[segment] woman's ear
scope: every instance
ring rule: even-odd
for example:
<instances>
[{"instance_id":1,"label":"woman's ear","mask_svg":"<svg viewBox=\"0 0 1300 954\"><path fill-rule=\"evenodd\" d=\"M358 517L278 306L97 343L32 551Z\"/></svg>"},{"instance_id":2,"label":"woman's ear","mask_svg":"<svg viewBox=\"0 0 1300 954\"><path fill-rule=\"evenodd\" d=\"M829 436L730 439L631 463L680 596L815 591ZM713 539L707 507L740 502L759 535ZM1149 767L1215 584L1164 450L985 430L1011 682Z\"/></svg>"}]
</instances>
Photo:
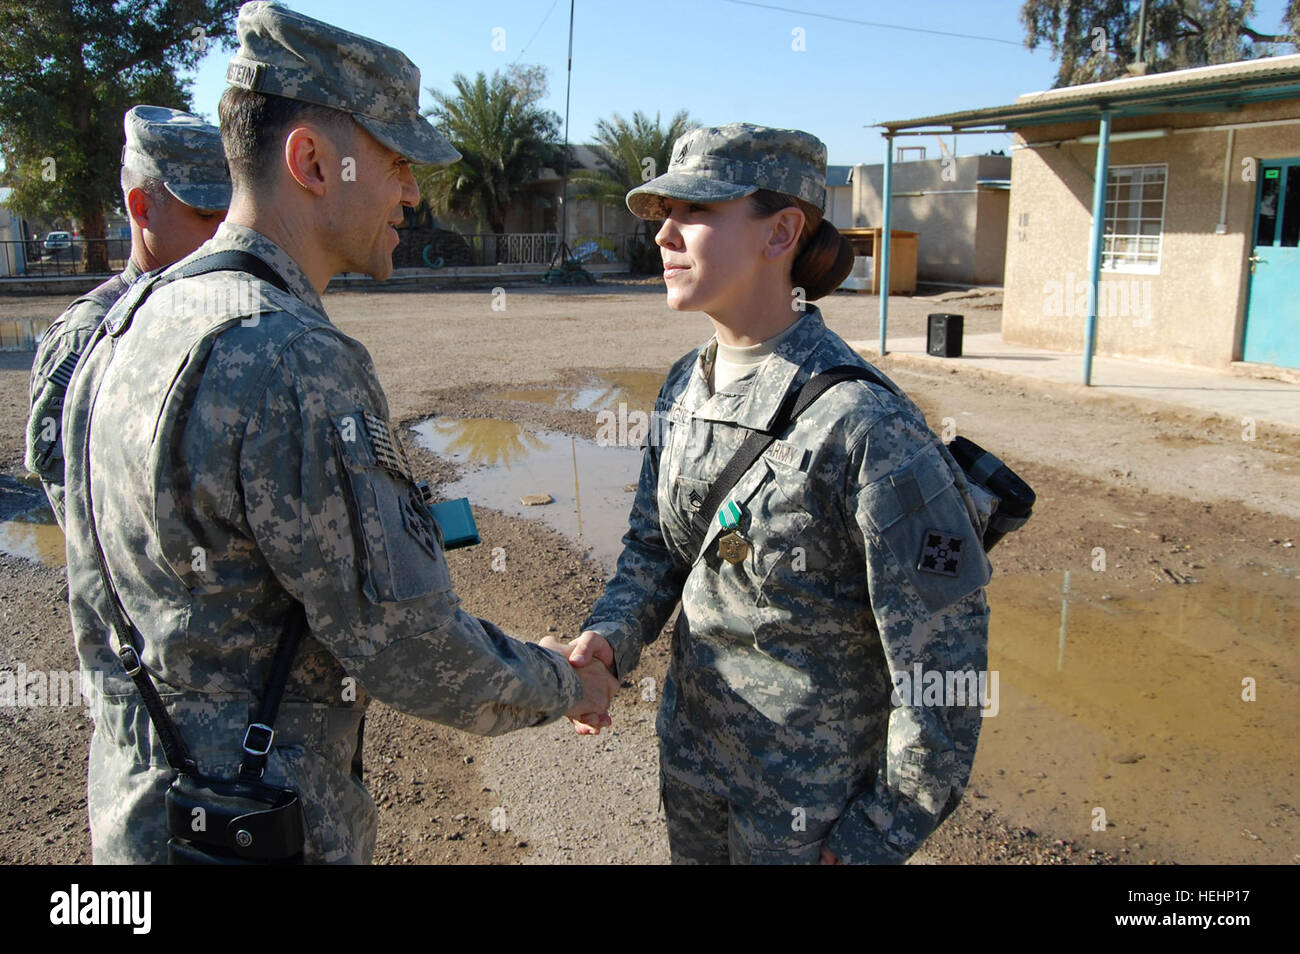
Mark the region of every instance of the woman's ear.
<instances>
[{"instance_id":1,"label":"woman's ear","mask_svg":"<svg viewBox=\"0 0 1300 954\"><path fill-rule=\"evenodd\" d=\"M765 257L780 258L795 247L803 230L806 219L804 214L796 205L781 210L773 215L767 243L764 250Z\"/></svg>"}]
</instances>

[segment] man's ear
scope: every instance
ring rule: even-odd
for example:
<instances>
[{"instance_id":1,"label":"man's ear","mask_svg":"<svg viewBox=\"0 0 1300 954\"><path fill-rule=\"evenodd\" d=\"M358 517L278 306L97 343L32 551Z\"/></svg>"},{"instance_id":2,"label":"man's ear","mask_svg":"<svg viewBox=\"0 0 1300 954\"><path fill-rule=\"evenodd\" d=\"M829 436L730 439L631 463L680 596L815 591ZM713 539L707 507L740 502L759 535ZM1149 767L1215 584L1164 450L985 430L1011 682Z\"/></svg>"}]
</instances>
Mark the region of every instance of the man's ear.
<instances>
[{"instance_id":1,"label":"man's ear","mask_svg":"<svg viewBox=\"0 0 1300 954\"><path fill-rule=\"evenodd\" d=\"M284 155L288 171L298 185L314 195L321 196L325 193L326 179L324 169L329 167L329 158L334 151L333 145L325 134L317 127L304 125L296 127L288 133L285 140Z\"/></svg>"},{"instance_id":2,"label":"man's ear","mask_svg":"<svg viewBox=\"0 0 1300 954\"><path fill-rule=\"evenodd\" d=\"M796 205L781 210L774 214L767 244L764 250L765 255L770 258L778 258L795 247L804 227L805 219L804 213Z\"/></svg>"},{"instance_id":3,"label":"man's ear","mask_svg":"<svg viewBox=\"0 0 1300 954\"><path fill-rule=\"evenodd\" d=\"M152 197L142 188L137 187L129 190L127 197L127 209L129 217L142 229L148 229L150 225L150 218L154 205Z\"/></svg>"}]
</instances>

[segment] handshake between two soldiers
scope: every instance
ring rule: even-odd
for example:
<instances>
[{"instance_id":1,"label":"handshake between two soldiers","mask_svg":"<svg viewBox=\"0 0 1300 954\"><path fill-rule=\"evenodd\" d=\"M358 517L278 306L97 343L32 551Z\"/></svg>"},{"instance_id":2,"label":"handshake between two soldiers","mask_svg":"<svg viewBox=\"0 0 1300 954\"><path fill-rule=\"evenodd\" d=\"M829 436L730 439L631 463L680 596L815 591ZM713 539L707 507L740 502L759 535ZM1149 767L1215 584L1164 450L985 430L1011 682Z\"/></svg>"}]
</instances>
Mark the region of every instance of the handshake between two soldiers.
<instances>
[{"instance_id":1,"label":"handshake between two soldiers","mask_svg":"<svg viewBox=\"0 0 1300 954\"><path fill-rule=\"evenodd\" d=\"M566 657L582 682L584 694L566 713L578 734L599 734L600 729L613 724L607 709L621 684L614 674L615 660L613 649L601 635L593 631L584 631L579 638L565 645L551 636L543 638L539 644Z\"/></svg>"}]
</instances>

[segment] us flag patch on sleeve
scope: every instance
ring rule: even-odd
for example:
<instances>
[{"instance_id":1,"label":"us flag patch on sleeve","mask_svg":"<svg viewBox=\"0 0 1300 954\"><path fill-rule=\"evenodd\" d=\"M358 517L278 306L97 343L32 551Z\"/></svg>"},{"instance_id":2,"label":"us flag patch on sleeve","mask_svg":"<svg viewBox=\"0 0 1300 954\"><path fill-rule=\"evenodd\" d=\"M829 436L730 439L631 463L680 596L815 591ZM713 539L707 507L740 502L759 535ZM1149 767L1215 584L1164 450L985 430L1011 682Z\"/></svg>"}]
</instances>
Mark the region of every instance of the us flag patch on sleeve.
<instances>
[{"instance_id":1,"label":"us flag patch on sleeve","mask_svg":"<svg viewBox=\"0 0 1300 954\"><path fill-rule=\"evenodd\" d=\"M931 529L926 531L923 537L921 554L917 566L918 570L951 577L958 576L960 569L964 541L962 537L943 531Z\"/></svg>"},{"instance_id":2,"label":"us flag patch on sleeve","mask_svg":"<svg viewBox=\"0 0 1300 954\"><path fill-rule=\"evenodd\" d=\"M386 421L369 412L363 412L363 420L378 464L398 478L412 480L413 474L400 441L391 431Z\"/></svg>"}]
</instances>

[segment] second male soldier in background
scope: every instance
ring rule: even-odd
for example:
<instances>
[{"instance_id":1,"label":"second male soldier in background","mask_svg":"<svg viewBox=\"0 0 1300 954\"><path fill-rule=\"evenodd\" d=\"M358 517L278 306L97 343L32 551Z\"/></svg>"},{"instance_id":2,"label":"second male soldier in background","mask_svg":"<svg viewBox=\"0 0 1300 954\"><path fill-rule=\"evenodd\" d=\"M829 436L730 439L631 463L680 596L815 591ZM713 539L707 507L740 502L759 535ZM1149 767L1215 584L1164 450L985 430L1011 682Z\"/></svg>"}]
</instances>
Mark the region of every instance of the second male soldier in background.
<instances>
[{"instance_id":1,"label":"second male soldier in background","mask_svg":"<svg viewBox=\"0 0 1300 954\"><path fill-rule=\"evenodd\" d=\"M71 607L82 667L105 673L90 754L88 802L95 862L160 862L166 858L165 792L173 774L144 706L103 634L110 617L91 534L96 528L113 585L135 630L140 657L203 775L232 779L242 758L241 743L285 622L301 602L310 628L296 658L262 780L301 795L307 862L368 862L375 843L377 811L357 772L363 714L371 696L405 712L483 734L500 733L575 713L603 713L618 683L603 669L577 671L557 652L515 640L459 608L435 525L415 485L367 350L329 322L320 297L332 275L347 271L388 278L403 209L419 200L409 162L447 164L460 156L418 112L419 72L401 52L270 3L245 3L219 114L234 188L229 215L214 237L174 271L217 252L244 251L268 265L278 282L229 271L182 278L158 290L127 320L142 284L110 314L72 383L67 420L68 569Z\"/></svg>"},{"instance_id":2,"label":"second male soldier in background","mask_svg":"<svg viewBox=\"0 0 1300 954\"><path fill-rule=\"evenodd\" d=\"M125 145L122 153L121 185L132 236L130 256L125 270L74 301L51 325L42 338L33 361L25 466L40 476L58 524L64 526L64 471L60 422L66 389L80 357L108 310L143 272L171 265L211 238L229 206L231 190L219 129L187 113L166 107L139 105L124 114Z\"/></svg>"}]
</instances>

